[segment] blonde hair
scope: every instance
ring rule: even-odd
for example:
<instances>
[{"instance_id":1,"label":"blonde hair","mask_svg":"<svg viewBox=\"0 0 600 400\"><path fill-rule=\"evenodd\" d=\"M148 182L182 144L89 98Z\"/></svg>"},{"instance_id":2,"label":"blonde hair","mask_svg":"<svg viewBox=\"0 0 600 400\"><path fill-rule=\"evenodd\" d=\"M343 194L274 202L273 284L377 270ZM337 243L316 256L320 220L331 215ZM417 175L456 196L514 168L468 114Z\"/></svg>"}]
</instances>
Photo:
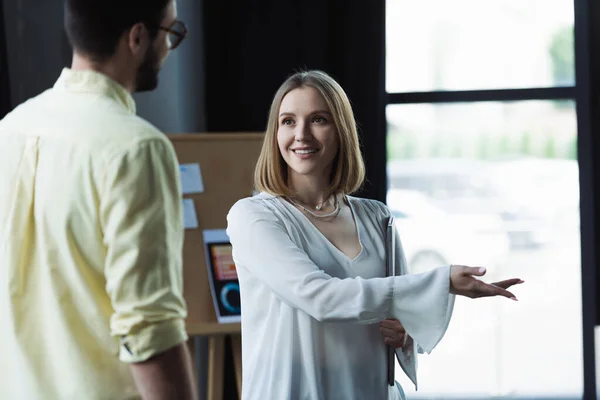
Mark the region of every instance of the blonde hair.
<instances>
[{"instance_id":1,"label":"blonde hair","mask_svg":"<svg viewBox=\"0 0 600 400\"><path fill-rule=\"evenodd\" d=\"M350 194L358 190L363 184L365 177L365 169L360 147L356 124L350 102L344 90L334 79L324 72L316 70L297 72L288 78L281 86L276 93L270 108L269 117L261 152L254 173L254 182L256 190L265 192L278 196L293 196L287 182L288 167L279 150L277 139L277 134L279 126L279 110L284 97L294 89L305 87L311 87L317 90L324 99L333 118L339 141L339 149L332 168L331 183L329 188L331 193Z\"/></svg>"}]
</instances>

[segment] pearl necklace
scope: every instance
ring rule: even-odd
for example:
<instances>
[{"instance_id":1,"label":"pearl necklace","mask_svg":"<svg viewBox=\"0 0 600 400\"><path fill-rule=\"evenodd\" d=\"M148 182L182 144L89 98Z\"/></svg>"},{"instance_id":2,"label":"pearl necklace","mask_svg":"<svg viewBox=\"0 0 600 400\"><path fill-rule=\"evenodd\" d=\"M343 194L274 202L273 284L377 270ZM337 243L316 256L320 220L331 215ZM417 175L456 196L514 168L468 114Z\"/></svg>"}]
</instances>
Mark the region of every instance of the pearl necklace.
<instances>
[{"instance_id":1,"label":"pearl necklace","mask_svg":"<svg viewBox=\"0 0 600 400\"><path fill-rule=\"evenodd\" d=\"M308 208L298 203L288 196L287 198L292 204L301 209L310 215L314 218L319 219L329 218L331 217L332 219L338 216L341 210L339 203L338 197L334 195L334 210L327 214L317 214ZM321 205L316 207L317 211L321 209L323 204L327 202L327 199L325 202L321 203Z\"/></svg>"}]
</instances>

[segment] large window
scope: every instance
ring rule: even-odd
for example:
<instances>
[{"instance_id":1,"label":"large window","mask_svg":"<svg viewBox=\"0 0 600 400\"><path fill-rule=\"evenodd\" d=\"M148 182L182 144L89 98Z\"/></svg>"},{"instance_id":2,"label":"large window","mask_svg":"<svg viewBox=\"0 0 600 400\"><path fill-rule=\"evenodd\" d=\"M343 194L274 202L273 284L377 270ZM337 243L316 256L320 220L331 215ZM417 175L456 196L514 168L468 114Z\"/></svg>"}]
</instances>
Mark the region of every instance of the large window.
<instances>
[{"instance_id":1,"label":"large window","mask_svg":"<svg viewBox=\"0 0 600 400\"><path fill-rule=\"evenodd\" d=\"M397 378L403 385L409 398L453 399L482 398L581 398L583 389L579 199L577 152L577 126L574 95L573 0L449 0L386 0L387 37L386 87L390 97L387 109L388 186L387 203L396 216L411 271L418 272L446 264L487 265L490 274L484 279L522 277L527 283L517 289L519 303L501 299L471 300L458 298L449 331L433 353L419 358L419 389L417 393L398 367Z\"/></svg>"},{"instance_id":2,"label":"large window","mask_svg":"<svg viewBox=\"0 0 600 400\"><path fill-rule=\"evenodd\" d=\"M573 2L562 0L529 0L525 1L509 0L454 0L450 1L434 0L387 0L386 6L387 30L387 78L386 87L388 92L416 92L438 90L492 89L569 86L574 84L573 46Z\"/></svg>"}]
</instances>

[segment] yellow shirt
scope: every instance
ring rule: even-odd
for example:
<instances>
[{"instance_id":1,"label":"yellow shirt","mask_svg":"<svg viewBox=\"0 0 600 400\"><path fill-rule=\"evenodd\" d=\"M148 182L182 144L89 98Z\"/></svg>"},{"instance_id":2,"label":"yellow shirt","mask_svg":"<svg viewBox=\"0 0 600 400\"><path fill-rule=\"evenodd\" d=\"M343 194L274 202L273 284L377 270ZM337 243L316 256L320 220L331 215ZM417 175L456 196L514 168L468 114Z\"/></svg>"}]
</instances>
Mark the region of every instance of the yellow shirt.
<instances>
[{"instance_id":1,"label":"yellow shirt","mask_svg":"<svg viewBox=\"0 0 600 400\"><path fill-rule=\"evenodd\" d=\"M186 309L182 294L182 255L183 233L179 171L175 153L168 139L152 125L136 116L133 98L122 86L100 73L65 69L53 88L21 105L0 122L0 400L134 399L140 398L127 363L141 361L187 340L184 323Z\"/></svg>"}]
</instances>

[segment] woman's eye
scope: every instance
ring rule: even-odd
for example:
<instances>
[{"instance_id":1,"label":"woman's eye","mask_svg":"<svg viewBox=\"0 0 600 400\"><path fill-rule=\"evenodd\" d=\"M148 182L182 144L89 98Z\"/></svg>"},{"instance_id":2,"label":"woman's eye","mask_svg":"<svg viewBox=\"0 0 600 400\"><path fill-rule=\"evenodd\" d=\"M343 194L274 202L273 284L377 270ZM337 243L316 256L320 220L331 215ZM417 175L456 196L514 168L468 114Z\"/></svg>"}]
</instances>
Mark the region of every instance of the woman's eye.
<instances>
[{"instance_id":1,"label":"woman's eye","mask_svg":"<svg viewBox=\"0 0 600 400\"><path fill-rule=\"evenodd\" d=\"M322 117L315 117L314 119L313 117L313 122L318 123L322 123L326 122L326 119Z\"/></svg>"},{"instance_id":2,"label":"woman's eye","mask_svg":"<svg viewBox=\"0 0 600 400\"><path fill-rule=\"evenodd\" d=\"M288 125L288 126L293 124L293 120L288 118L289 119L285 119L282 121L282 125Z\"/></svg>"}]
</instances>

